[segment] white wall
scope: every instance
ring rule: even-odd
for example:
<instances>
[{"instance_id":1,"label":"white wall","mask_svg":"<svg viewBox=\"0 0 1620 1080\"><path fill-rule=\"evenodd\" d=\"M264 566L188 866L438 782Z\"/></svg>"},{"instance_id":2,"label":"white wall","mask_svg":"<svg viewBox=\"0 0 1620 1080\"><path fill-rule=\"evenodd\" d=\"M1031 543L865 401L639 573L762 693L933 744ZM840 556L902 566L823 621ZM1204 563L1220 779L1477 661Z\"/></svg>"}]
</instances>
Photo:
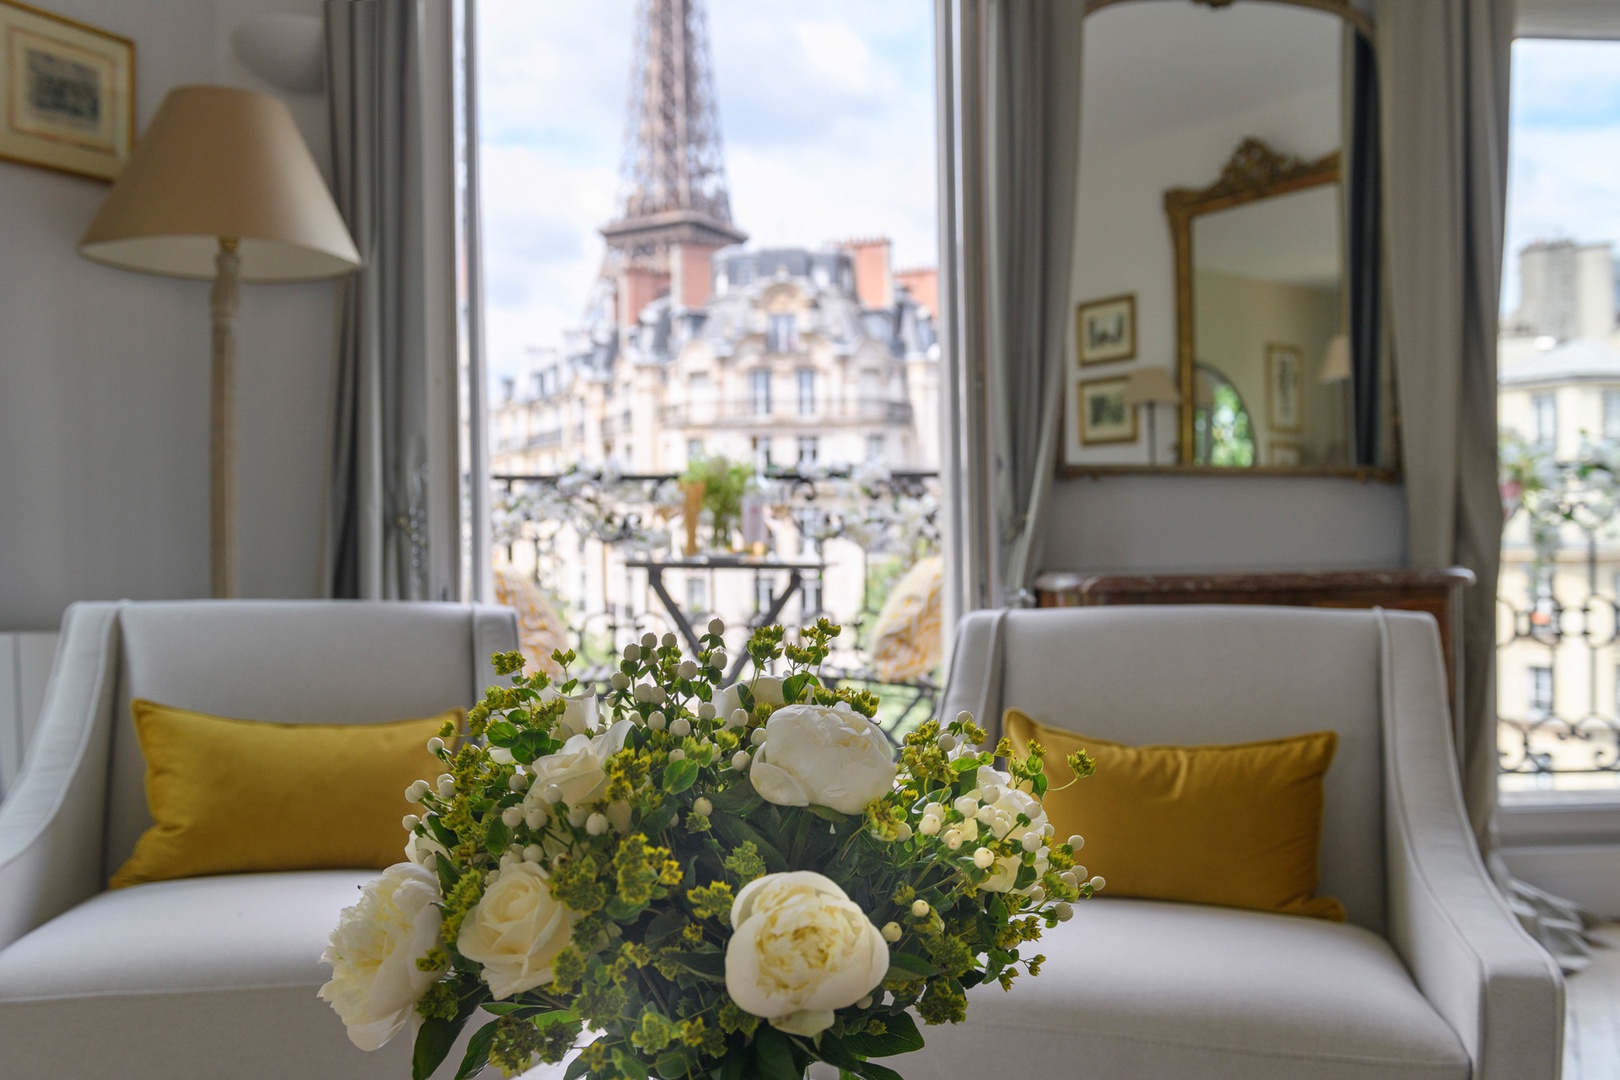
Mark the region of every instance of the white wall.
<instances>
[{"instance_id":1,"label":"white wall","mask_svg":"<svg viewBox=\"0 0 1620 1080\"><path fill-rule=\"evenodd\" d=\"M208 286L100 267L78 257L73 247L106 193L106 184L0 161L0 630L52 628L74 599L201 597L208 592ZM242 588L244 596L310 596L316 592L321 523L321 493L333 330L334 286L322 285L245 285L239 331L238 445ZM243 15L275 10L319 14L320 0L53 0L52 10L136 41L138 127L143 128L170 87L189 83L222 82L270 90L229 55L228 32ZM324 98L288 102L323 166L327 156Z\"/></svg>"}]
</instances>

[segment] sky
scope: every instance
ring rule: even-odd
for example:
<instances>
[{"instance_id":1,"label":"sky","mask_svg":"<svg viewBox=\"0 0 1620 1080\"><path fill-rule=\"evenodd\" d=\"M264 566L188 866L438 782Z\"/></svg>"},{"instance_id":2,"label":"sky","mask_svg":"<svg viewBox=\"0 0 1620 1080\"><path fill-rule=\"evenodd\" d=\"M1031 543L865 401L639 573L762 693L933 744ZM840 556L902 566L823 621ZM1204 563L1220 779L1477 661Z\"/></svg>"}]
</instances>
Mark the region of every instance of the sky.
<instances>
[{"instance_id":1,"label":"sky","mask_svg":"<svg viewBox=\"0 0 1620 1080\"><path fill-rule=\"evenodd\" d=\"M890 235L897 268L936 264L935 120L932 4L925 0L708 0L711 51L734 221L758 244L817 247L828 241L858 236ZM635 0L482 0L479 6L478 47L485 309L489 369L494 378L526 370L526 347L559 345L563 331L579 324L604 248L596 229L615 216L628 103Z\"/></svg>"},{"instance_id":2,"label":"sky","mask_svg":"<svg viewBox=\"0 0 1620 1080\"><path fill-rule=\"evenodd\" d=\"M1620 255L1620 43L1532 40L1521 40L1514 45L1511 103L1510 163L1502 309L1509 313L1517 306L1519 291L1515 253L1535 240L1570 239L1582 242L1615 241Z\"/></svg>"}]
</instances>

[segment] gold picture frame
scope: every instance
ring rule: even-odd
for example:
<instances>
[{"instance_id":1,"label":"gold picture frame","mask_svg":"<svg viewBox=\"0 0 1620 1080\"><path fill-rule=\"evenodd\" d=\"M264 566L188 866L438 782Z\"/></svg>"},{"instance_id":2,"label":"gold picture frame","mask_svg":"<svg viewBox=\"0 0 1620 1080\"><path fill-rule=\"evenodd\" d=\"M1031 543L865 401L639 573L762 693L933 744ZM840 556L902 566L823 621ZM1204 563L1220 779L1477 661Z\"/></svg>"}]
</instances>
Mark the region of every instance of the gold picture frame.
<instances>
[{"instance_id":1,"label":"gold picture frame","mask_svg":"<svg viewBox=\"0 0 1620 1080\"><path fill-rule=\"evenodd\" d=\"M1077 412L1079 441L1082 446L1133 443L1138 440L1136 408L1124 403L1123 397L1128 377L1111 377L1081 381L1077 387Z\"/></svg>"},{"instance_id":2,"label":"gold picture frame","mask_svg":"<svg viewBox=\"0 0 1620 1080\"><path fill-rule=\"evenodd\" d=\"M1137 354L1137 332L1135 294L1124 294L1079 304L1076 310L1077 358L1080 367L1121 362L1135 358Z\"/></svg>"},{"instance_id":3,"label":"gold picture frame","mask_svg":"<svg viewBox=\"0 0 1620 1080\"><path fill-rule=\"evenodd\" d=\"M13 0L0 0L0 158L107 181L115 179L130 156L135 142L135 44L131 40Z\"/></svg>"},{"instance_id":4,"label":"gold picture frame","mask_svg":"<svg viewBox=\"0 0 1620 1080\"><path fill-rule=\"evenodd\" d=\"M1302 381L1304 377L1303 350L1297 346L1269 342L1265 349L1265 363L1267 383L1267 421L1271 431L1294 434L1303 430L1303 408Z\"/></svg>"}]
</instances>

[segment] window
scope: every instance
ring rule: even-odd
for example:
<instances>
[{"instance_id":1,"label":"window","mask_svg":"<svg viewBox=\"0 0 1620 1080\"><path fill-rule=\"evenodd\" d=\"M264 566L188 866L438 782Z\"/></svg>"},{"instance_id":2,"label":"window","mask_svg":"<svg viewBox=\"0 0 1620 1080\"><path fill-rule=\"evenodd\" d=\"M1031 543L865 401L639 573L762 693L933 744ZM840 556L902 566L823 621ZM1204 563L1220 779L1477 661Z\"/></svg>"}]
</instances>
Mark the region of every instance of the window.
<instances>
[{"instance_id":1,"label":"window","mask_svg":"<svg viewBox=\"0 0 1620 1080\"><path fill-rule=\"evenodd\" d=\"M1546 666L1532 666L1527 669L1527 711L1530 719L1544 719L1552 715L1554 701L1553 690L1553 668Z\"/></svg>"},{"instance_id":2,"label":"window","mask_svg":"<svg viewBox=\"0 0 1620 1080\"><path fill-rule=\"evenodd\" d=\"M689 462L696 460L704 456L704 443L702 439L698 438L689 438L686 447L687 458Z\"/></svg>"},{"instance_id":3,"label":"window","mask_svg":"<svg viewBox=\"0 0 1620 1080\"><path fill-rule=\"evenodd\" d=\"M1539 446L1549 450L1556 450L1558 422L1556 395L1549 393L1532 395L1532 410L1533 441Z\"/></svg>"},{"instance_id":4,"label":"window","mask_svg":"<svg viewBox=\"0 0 1620 1080\"><path fill-rule=\"evenodd\" d=\"M866 435L866 462L871 463L883 462L886 454L886 437L880 433Z\"/></svg>"},{"instance_id":5,"label":"window","mask_svg":"<svg viewBox=\"0 0 1620 1080\"><path fill-rule=\"evenodd\" d=\"M822 613L822 583L818 575L811 574L803 577L801 588L801 620L807 624L811 622Z\"/></svg>"},{"instance_id":6,"label":"window","mask_svg":"<svg viewBox=\"0 0 1620 1080\"><path fill-rule=\"evenodd\" d=\"M704 577L693 575L686 578L686 616L693 617L707 612L708 608L707 591L707 583Z\"/></svg>"},{"instance_id":7,"label":"window","mask_svg":"<svg viewBox=\"0 0 1620 1080\"><path fill-rule=\"evenodd\" d=\"M774 583L770 575L762 574L756 574L754 581L754 604L756 615L768 612L775 602Z\"/></svg>"},{"instance_id":8,"label":"window","mask_svg":"<svg viewBox=\"0 0 1620 1080\"><path fill-rule=\"evenodd\" d=\"M815 436L799 436L797 447L797 467L801 472L813 467L817 463L819 454L819 438Z\"/></svg>"},{"instance_id":9,"label":"window","mask_svg":"<svg viewBox=\"0 0 1620 1080\"><path fill-rule=\"evenodd\" d=\"M756 369L750 372L750 403L752 415L770 415L772 411L771 392L771 372L767 369Z\"/></svg>"},{"instance_id":10,"label":"window","mask_svg":"<svg viewBox=\"0 0 1620 1080\"><path fill-rule=\"evenodd\" d=\"M794 512L795 523L800 537L800 551L802 555L814 557L820 554L820 535L825 523L822 511L815 507L805 507Z\"/></svg>"},{"instance_id":11,"label":"window","mask_svg":"<svg viewBox=\"0 0 1620 1080\"><path fill-rule=\"evenodd\" d=\"M798 411L800 416L810 416L815 414L816 408L816 397L815 390L816 376L813 369L799 369L796 374L798 397Z\"/></svg>"},{"instance_id":12,"label":"window","mask_svg":"<svg viewBox=\"0 0 1620 1080\"><path fill-rule=\"evenodd\" d=\"M1610 440L1620 439L1620 389L1606 389L1603 393L1603 438Z\"/></svg>"},{"instance_id":13,"label":"window","mask_svg":"<svg viewBox=\"0 0 1620 1080\"><path fill-rule=\"evenodd\" d=\"M797 331L797 318L795 314L772 314L768 316L766 343L766 351L772 353L788 353L797 351L799 347Z\"/></svg>"},{"instance_id":14,"label":"window","mask_svg":"<svg viewBox=\"0 0 1620 1080\"><path fill-rule=\"evenodd\" d=\"M751 440L751 454L756 472L765 473L771 468L772 462L770 447L770 441L769 437L753 436Z\"/></svg>"}]
</instances>

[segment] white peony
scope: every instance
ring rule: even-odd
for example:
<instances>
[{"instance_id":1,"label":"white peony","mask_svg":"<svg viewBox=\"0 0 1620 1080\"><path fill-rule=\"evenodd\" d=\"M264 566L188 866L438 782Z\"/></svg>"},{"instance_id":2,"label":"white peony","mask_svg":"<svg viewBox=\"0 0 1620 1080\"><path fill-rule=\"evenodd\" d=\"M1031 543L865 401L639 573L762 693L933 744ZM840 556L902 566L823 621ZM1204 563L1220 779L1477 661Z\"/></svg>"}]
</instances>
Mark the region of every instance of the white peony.
<instances>
[{"instance_id":1,"label":"white peony","mask_svg":"<svg viewBox=\"0 0 1620 1080\"><path fill-rule=\"evenodd\" d=\"M333 1007L345 1024L351 1041L362 1050L376 1050L390 1040L406 1023L415 1004L441 976L441 971L420 971L416 962L437 946L442 923L440 886L434 873L412 862L393 865L364 887L358 904L344 908L321 959L333 967L333 977L319 989L319 996Z\"/></svg>"},{"instance_id":2,"label":"white peony","mask_svg":"<svg viewBox=\"0 0 1620 1080\"><path fill-rule=\"evenodd\" d=\"M555 754L535 760L528 768L534 776L525 797L525 811L547 804L546 800L554 798L572 807L585 806L600 799L607 789L606 760L621 749L633 725L629 720L620 720L602 734L593 737L583 734L572 735Z\"/></svg>"},{"instance_id":3,"label":"white peony","mask_svg":"<svg viewBox=\"0 0 1620 1080\"><path fill-rule=\"evenodd\" d=\"M880 985L889 967L889 948L880 930L834 881L812 871L769 874L742 888L730 911L734 932L727 948L725 964L727 990L738 1007L788 1033L809 1036L827 1029L834 1022L834 1010L855 1004Z\"/></svg>"},{"instance_id":4,"label":"white peony","mask_svg":"<svg viewBox=\"0 0 1620 1080\"><path fill-rule=\"evenodd\" d=\"M784 680L780 677L760 675L749 684L752 690L756 703L780 706L784 704L783 687ZM729 718L734 711L742 707L737 683L720 690L715 699L716 714L723 718Z\"/></svg>"},{"instance_id":5,"label":"white peony","mask_svg":"<svg viewBox=\"0 0 1620 1080\"><path fill-rule=\"evenodd\" d=\"M998 824L991 829L998 839L1021 841L1031 833L1039 837L1047 821L1047 816L1039 800L1031 793L1015 787L1011 774L982 765L975 776L979 790L1000 789L1000 795L995 801L986 805L996 812ZM986 891L1007 892L1012 890L1022 863L1020 857L1002 856L997 859L991 876L979 887ZM1035 861L1036 875L1044 875L1049 865L1048 856L1038 855ZM1015 820L1021 814L1029 818L1030 825L1018 825Z\"/></svg>"},{"instance_id":6,"label":"white peony","mask_svg":"<svg viewBox=\"0 0 1620 1080\"><path fill-rule=\"evenodd\" d=\"M424 829L420 834L414 830L408 834L404 852L407 861L421 866L431 871L435 870L437 858L449 858L447 849L428 830Z\"/></svg>"},{"instance_id":7,"label":"white peony","mask_svg":"<svg viewBox=\"0 0 1620 1080\"><path fill-rule=\"evenodd\" d=\"M566 703L564 709L558 719L559 728L570 736L589 735L595 728L598 721L598 703L595 693L588 692L566 697L551 686L540 691L540 700L549 702L562 697Z\"/></svg>"},{"instance_id":8,"label":"white peony","mask_svg":"<svg viewBox=\"0 0 1620 1080\"><path fill-rule=\"evenodd\" d=\"M891 790L896 773L891 746L880 728L842 702L832 707L805 704L785 706L772 714L765 727L765 738L756 755L749 775L757 792L770 803L788 806L823 805L850 815L863 812L867 804Z\"/></svg>"},{"instance_id":9,"label":"white peony","mask_svg":"<svg viewBox=\"0 0 1620 1080\"><path fill-rule=\"evenodd\" d=\"M463 956L482 966L482 974L496 1000L551 982L554 957L566 946L578 915L551 895L548 874L534 862L513 862L504 864L498 877L464 919L456 945Z\"/></svg>"}]
</instances>

